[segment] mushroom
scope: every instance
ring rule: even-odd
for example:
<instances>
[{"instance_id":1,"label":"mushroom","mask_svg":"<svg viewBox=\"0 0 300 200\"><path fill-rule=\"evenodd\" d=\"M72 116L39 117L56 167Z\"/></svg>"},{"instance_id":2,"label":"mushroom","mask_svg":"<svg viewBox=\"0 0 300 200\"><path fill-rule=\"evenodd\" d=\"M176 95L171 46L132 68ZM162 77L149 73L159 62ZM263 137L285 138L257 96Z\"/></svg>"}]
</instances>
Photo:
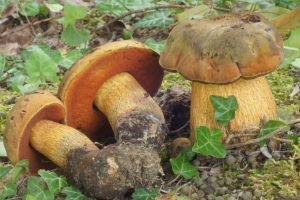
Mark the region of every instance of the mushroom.
<instances>
[{"instance_id":1,"label":"mushroom","mask_svg":"<svg viewBox=\"0 0 300 200\"><path fill-rule=\"evenodd\" d=\"M277 119L276 104L268 83L264 75L274 70L279 64L283 57L283 43L282 39L278 33L272 26L270 22L256 13L245 12L247 13L228 14L202 19L187 20L175 26L168 37L166 45L162 53L159 61L163 68L170 70L176 70L192 82L191 109L190 121L192 131L191 140L195 141L195 127L200 125L215 128L222 128L215 122L214 115L214 111L209 99L210 95L227 96L234 95L237 99L239 104L239 108L236 112L235 118L229 122L230 131L234 133L240 130L248 130L259 126L262 119ZM250 139L242 136L241 141Z\"/></svg>"},{"instance_id":2,"label":"mushroom","mask_svg":"<svg viewBox=\"0 0 300 200\"><path fill-rule=\"evenodd\" d=\"M128 141L138 143L142 143L156 147L160 146L163 141L165 130L165 120L162 112L151 96L155 94L160 86L163 75L163 71L158 63L159 57L155 52L141 43L131 40L126 40L106 44L98 48L75 63L67 73L59 88L58 96L63 102L66 107L66 113L65 123L68 125L80 130L92 139L106 138L105 129L109 132L107 118L112 128L118 142L123 142Z\"/></svg>"},{"instance_id":3,"label":"mushroom","mask_svg":"<svg viewBox=\"0 0 300 200\"><path fill-rule=\"evenodd\" d=\"M10 113L7 123L4 135L4 144L7 151L8 157L13 164L22 159L28 159L30 164L29 167L31 173L35 175L40 168L49 169L55 166L55 164L63 169L74 183L87 194L94 197L104 199L120 197L132 188L141 187L145 185L149 186L157 180L157 176L161 171L160 160L157 152L142 146L131 144L130 145L124 144L112 145L100 150L95 145L88 137L77 130L68 126L60 124L63 120L65 116L65 110L63 104L55 97L49 93L45 92L38 92L23 97L18 101ZM45 156L54 163L47 162Z\"/></svg>"}]
</instances>

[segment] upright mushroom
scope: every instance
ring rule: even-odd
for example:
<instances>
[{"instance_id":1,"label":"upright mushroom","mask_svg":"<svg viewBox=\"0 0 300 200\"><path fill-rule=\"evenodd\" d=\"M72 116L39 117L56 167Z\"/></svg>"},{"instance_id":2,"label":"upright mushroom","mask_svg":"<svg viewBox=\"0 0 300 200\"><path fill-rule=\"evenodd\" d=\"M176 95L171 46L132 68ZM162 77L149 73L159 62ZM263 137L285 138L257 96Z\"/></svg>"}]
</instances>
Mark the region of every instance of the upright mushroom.
<instances>
[{"instance_id":1,"label":"upright mushroom","mask_svg":"<svg viewBox=\"0 0 300 200\"><path fill-rule=\"evenodd\" d=\"M105 136L104 132L98 131L108 126L106 119L107 118L114 132L116 138L118 142L126 141L135 142L140 142L157 147L162 143L165 132L165 121L161 110L151 97L158 89L162 81L163 71L158 62L159 57L155 52L141 43L129 40L105 44L79 60L67 73L62 82L59 89L58 95L65 105L67 113L65 123L80 130L93 139Z\"/></svg>"},{"instance_id":2,"label":"upright mushroom","mask_svg":"<svg viewBox=\"0 0 300 200\"><path fill-rule=\"evenodd\" d=\"M68 126L60 124L63 120L65 116L65 110L63 104L54 96L46 92L39 92L22 97L16 104L10 113L7 123L4 135L4 144L7 151L8 157L13 164L22 159L28 159L30 164L30 173L35 174L38 169L44 168L48 169L55 166L49 162L44 162L47 158L55 164L65 170L68 175L74 182L79 187L90 196L103 199L111 199L117 197L122 197L128 190L146 185L150 186L157 180L157 176L161 170L159 157L156 151L139 145L128 144L111 145L103 149L99 150L89 138L77 130Z\"/></svg>"},{"instance_id":3,"label":"upright mushroom","mask_svg":"<svg viewBox=\"0 0 300 200\"><path fill-rule=\"evenodd\" d=\"M191 115L190 121L192 132L194 132L196 126L221 127L215 122L213 108L209 100L210 95L226 96L235 95L239 104L239 108L236 113L235 119L230 122L230 127L232 132L248 129L259 126L262 119L277 119L276 105L268 83L264 75L274 70L279 64L283 57L283 53L282 49L283 45L282 39L278 33L266 19L255 13L247 13L229 14L211 17L206 19L196 19L184 21L173 28L168 38L166 46L160 57L160 64L165 68L169 70L176 70L189 80L192 80ZM191 133L191 139L194 140L194 133Z\"/></svg>"}]
</instances>

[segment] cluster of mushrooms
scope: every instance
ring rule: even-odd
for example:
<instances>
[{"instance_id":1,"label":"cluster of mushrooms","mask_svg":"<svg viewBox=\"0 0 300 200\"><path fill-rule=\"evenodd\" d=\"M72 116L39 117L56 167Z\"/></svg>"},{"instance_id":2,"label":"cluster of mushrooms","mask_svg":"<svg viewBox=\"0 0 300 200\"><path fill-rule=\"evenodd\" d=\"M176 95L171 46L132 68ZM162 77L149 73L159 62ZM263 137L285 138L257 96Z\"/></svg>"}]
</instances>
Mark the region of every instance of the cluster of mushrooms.
<instances>
[{"instance_id":1,"label":"cluster of mushrooms","mask_svg":"<svg viewBox=\"0 0 300 200\"><path fill-rule=\"evenodd\" d=\"M264 75L277 67L283 57L281 37L267 20L255 13L240 13L238 14L229 14L202 19L187 20L174 27L168 38L166 46L160 57L152 50L139 42L130 40L108 43L96 49L77 62L67 73L60 85L57 97L43 90L21 97L10 113L7 123L4 140L9 159L14 165L18 160L26 159L30 160L30 173L35 174L39 168L50 169L58 166L63 170L76 186L90 196L102 199L109 199L122 196L132 188L149 186L155 183L162 170L160 165L159 150L167 133L165 120L161 110L152 97L159 89L163 76L162 66L169 70L175 70L192 81L191 114L191 142L195 139L193 130L200 125L212 128L221 128L215 123L213 108L209 101L209 95L227 96L235 95L240 105L235 118L229 123L232 132L259 126L261 119L276 119L276 104ZM113 135L116 142L101 149L94 142L103 141Z\"/></svg>"}]
</instances>

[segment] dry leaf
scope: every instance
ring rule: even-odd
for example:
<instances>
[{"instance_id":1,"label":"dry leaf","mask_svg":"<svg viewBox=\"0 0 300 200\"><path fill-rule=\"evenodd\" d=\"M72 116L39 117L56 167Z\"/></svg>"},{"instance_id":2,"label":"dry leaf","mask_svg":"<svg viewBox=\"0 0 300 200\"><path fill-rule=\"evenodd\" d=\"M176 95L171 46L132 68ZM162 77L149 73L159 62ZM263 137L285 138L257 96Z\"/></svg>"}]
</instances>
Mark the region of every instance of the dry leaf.
<instances>
[{"instance_id":1,"label":"dry leaf","mask_svg":"<svg viewBox=\"0 0 300 200\"><path fill-rule=\"evenodd\" d=\"M20 45L17 43L7 43L5 44L0 44L0 53L1 55L10 56L17 55L19 53Z\"/></svg>"},{"instance_id":2,"label":"dry leaf","mask_svg":"<svg viewBox=\"0 0 300 200\"><path fill-rule=\"evenodd\" d=\"M297 84L296 85L293 89L293 91L289 94L290 100L291 101L293 101L294 96L296 96L299 92L300 94L300 84L299 83Z\"/></svg>"},{"instance_id":3,"label":"dry leaf","mask_svg":"<svg viewBox=\"0 0 300 200\"><path fill-rule=\"evenodd\" d=\"M276 27L280 34L283 36L291 30L291 29L296 27L300 25L300 7L298 7L293 10L289 12L279 16L272 20L272 24Z\"/></svg>"}]
</instances>

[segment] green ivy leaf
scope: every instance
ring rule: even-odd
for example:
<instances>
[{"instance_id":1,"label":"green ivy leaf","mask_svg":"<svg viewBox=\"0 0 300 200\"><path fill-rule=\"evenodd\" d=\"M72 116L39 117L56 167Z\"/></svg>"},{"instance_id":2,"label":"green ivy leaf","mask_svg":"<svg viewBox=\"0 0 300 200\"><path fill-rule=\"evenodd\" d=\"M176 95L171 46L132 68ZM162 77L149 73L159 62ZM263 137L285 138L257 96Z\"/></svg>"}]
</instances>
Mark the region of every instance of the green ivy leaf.
<instances>
[{"instance_id":1,"label":"green ivy leaf","mask_svg":"<svg viewBox=\"0 0 300 200\"><path fill-rule=\"evenodd\" d=\"M4 190L2 191L0 191L1 192L0 195L0 200L4 200L8 198L8 197L12 197L12 196L16 195L17 191L17 189L16 184L11 182L7 182L5 186L4 185Z\"/></svg>"},{"instance_id":2,"label":"green ivy leaf","mask_svg":"<svg viewBox=\"0 0 300 200\"><path fill-rule=\"evenodd\" d=\"M257 136L257 137L261 137L269 134L277 130L278 129L287 127L287 126L284 122L275 120L271 120L269 121L265 124L264 124L260 130L260 131ZM261 147L265 145L267 142L267 140L264 140L259 143L259 144Z\"/></svg>"},{"instance_id":3,"label":"green ivy leaf","mask_svg":"<svg viewBox=\"0 0 300 200\"><path fill-rule=\"evenodd\" d=\"M50 81L55 82L58 80L57 73L58 69L57 65L40 47L36 46L34 48L35 50L26 61L25 64L25 70L27 75L31 78L40 80L41 82Z\"/></svg>"},{"instance_id":4,"label":"green ivy leaf","mask_svg":"<svg viewBox=\"0 0 300 200\"><path fill-rule=\"evenodd\" d=\"M33 177L29 177L27 183L27 187L26 194L31 196L39 200L54 200L54 194L52 193L47 189L45 189L45 185L44 184L40 178L35 176L31 176ZM25 198L29 198L31 197L27 197Z\"/></svg>"},{"instance_id":5,"label":"green ivy leaf","mask_svg":"<svg viewBox=\"0 0 300 200\"><path fill-rule=\"evenodd\" d=\"M130 10L133 10L146 8L154 5L152 1L146 0L117 0L119 1L113 0L96 0L96 7L100 12L112 14L118 16L127 12Z\"/></svg>"},{"instance_id":6,"label":"green ivy leaf","mask_svg":"<svg viewBox=\"0 0 300 200\"><path fill-rule=\"evenodd\" d=\"M72 186L71 186L64 188L62 191L62 193L66 195L66 196L65 200L87 200L87 197L80 192L81 191L76 188Z\"/></svg>"},{"instance_id":7,"label":"green ivy leaf","mask_svg":"<svg viewBox=\"0 0 300 200\"><path fill-rule=\"evenodd\" d=\"M13 183L14 184L16 183L19 177L23 172L27 170L29 165L29 161L27 160L21 160L19 161L18 161L14 167L13 167L11 175L9 182Z\"/></svg>"},{"instance_id":8,"label":"green ivy leaf","mask_svg":"<svg viewBox=\"0 0 300 200\"><path fill-rule=\"evenodd\" d=\"M46 7L52 12L60 12L64 7L62 5L58 4L53 4L45 3Z\"/></svg>"},{"instance_id":9,"label":"green ivy leaf","mask_svg":"<svg viewBox=\"0 0 300 200\"><path fill-rule=\"evenodd\" d=\"M191 149L192 148L187 148L181 150L179 155L175 158L170 159L170 161L174 174L183 176L184 178L189 179L193 178L198 172L197 168L190 163L191 160L194 154Z\"/></svg>"},{"instance_id":10,"label":"green ivy leaf","mask_svg":"<svg viewBox=\"0 0 300 200\"><path fill-rule=\"evenodd\" d=\"M8 173L12 168L12 166L2 166L4 167L0 167L0 181L5 175L9 174Z\"/></svg>"},{"instance_id":11,"label":"green ivy leaf","mask_svg":"<svg viewBox=\"0 0 300 200\"><path fill-rule=\"evenodd\" d=\"M121 2L113 0L96 0L96 8L101 12L106 13L110 13L117 16L122 14L128 11L121 3Z\"/></svg>"},{"instance_id":12,"label":"green ivy leaf","mask_svg":"<svg viewBox=\"0 0 300 200\"><path fill-rule=\"evenodd\" d=\"M87 12L85 7L83 6L72 4L65 4L64 7L64 21L63 19L64 26L66 26L70 25L74 26L76 21L80 19L82 19L86 16Z\"/></svg>"},{"instance_id":13,"label":"green ivy leaf","mask_svg":"<svg viewBox=\"0 0 300 200\"><path fill-rule=\"evenodd\" d=\"M198 153L205 155L213 156L219 158L225 158L226 154L226 151L223 144L222 145L221 139L223 132L219 129L210 129L206 127L202 126L199 126L195 128L196 139L195 143L192 148L192 151Z\"/></svg>"},{"instance_id":14,"label":"green ivy leaf","mask_svg":"<svg viewBox=\"0 0 300 200\"><path fill-rule=\"evenodd\" d=\"M68 185L68 184L65 177L61 176L59 176L55 173L50 171L43 170L39 170L38 173L47 184L48 187L51 193L55 194L59 193L62 189Z\"/></svg>"},{"instance_id":15,"label":"green ivy leaf","mask_svg":"<svg viewBox=\"0 0 300 200\"><path fill-rule=\"evenodd\" d=\"M217 96L211 95L210 98L210 100L215 111L214 115L216 120L219 124L226 125L230 122L229 121L235 117L235 112L238 108L238 104L237 100L235 96L230 96L227 98L221 96Z\"/></svg>"},{"instance_id":16,"label":"green ivy leaf","mask_svg":"<svg viewBox=\"0 0 300 200\"><path fill-rule=\"evenodd\" d=\"M147 13L145 16L136 23L134 24L134 28L152 28L156 27L164 29L167 29L170 25L174 23L174 20L171 15L174 11L172 10L158 10L160 11L155 11Z\"/></svg>"},{"instance_id":17,"label":"green ivy leaf","mask_svg":"<svg viewBox=\"0 0 300 200\"><path fill-rule=\"evenodd\" d=\"M12 0L0 0L0 12L1 12L6 9L6 8L9 4L11 1Z\"/></svg>"},{"instance_id":18,"label":"green ivy leaf","mask_svg":"<svg viewBox=\"0 0 300 200\"><path fill-rule=\"evenodd\" d=\"M75 50L71 51L67 52L67 53L59 63L58 61L58 65L59 65L67 69L69 69L74 63L75 62L80 58L81 58L83 54L82 54L80 50Z\"/></svg>"},{"instance_id":19,"label":"green ivy leaf","mask_svg":"<svg viewBox=\"0 0 300 200\"><path fill-rule=\"evenodd\" d=\"M151 190L147 190L143 188L140 188L136 189L132 195L133 200L155 200L156 197L160 195L159 194L153 187Z\"/></svg>"},{"instance_id":20,"label":"green ivy leaf","mask_svg":"<svg viewBox=\"0 0 300 200\"><path fill-rule=\"evenodd\" d=\"M294 47L300 50L300 39L299 41L300 33L300 28L298 28L293 30L292 29L290 36L287 40L284 41L284 44L285 46Z\"/></svg>"},{"instance_id":21,"label":"green ivy leaf","mask_svg":"<svg viewBox=\"0 0 300 200\"><path fill-rule=\"evenodd\" d=\"M78 29L74 27L76 26L71 25L67 25L69 26L65 27L61 35L62 40L68 45L73 46L77 46L88 41L90 38L90 34L88 30L84 29Z\"/></svg>"},{"instance_id":22,"label":"green ivy leaf","mask_svg":"<svg viewBox=\"0 0 300 200\"><path fill-rule=\"evenodd\" d=\"M148 38L148 39L144 41L144 43L157 53L160 54L164 47L166 43L166 40L158 41L160 42L154 41L156 40L152 38Z\"/></svg>"},{"instance_id":23,"label":"green ivy leaf","mask_svg":"<svg viewBox=\"0 0 300 200\"><path fill-rule=\"evenodd\" d=\"M38 14L39 14L39 4L34 0L27 0L22 4L20 4L19 8L20 13L24 16L34 16Z\"/></svg>"}]
</instances>

